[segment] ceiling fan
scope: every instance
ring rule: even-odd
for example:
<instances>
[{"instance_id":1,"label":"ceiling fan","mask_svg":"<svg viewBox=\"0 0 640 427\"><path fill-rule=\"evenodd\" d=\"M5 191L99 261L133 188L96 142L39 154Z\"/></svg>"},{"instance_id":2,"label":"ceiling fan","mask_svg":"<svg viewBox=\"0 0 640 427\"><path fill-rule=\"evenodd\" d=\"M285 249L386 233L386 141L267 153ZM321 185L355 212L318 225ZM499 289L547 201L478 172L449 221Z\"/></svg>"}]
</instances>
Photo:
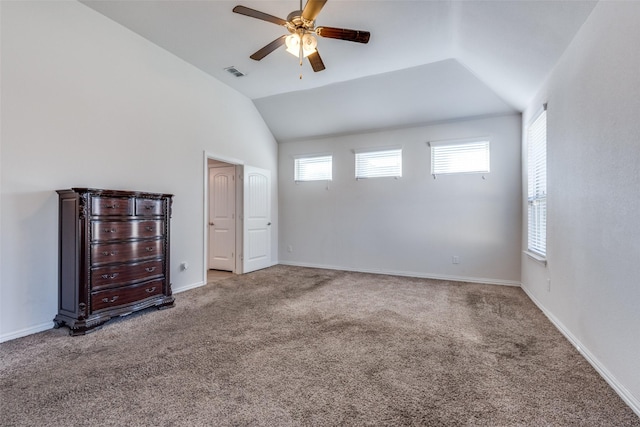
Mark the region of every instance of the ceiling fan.
<instances>
[{"instance_id":1,"label":"ceiling fan","mask_svg":"<svg viewBox=\"0 0 640 427\"><path fill-rule=\"evenodd\" d=\"M366 44L370 37L369 31L364 31L322 26L316 27L314 21L328 0L308 0L303 10L302 7L302 0L300 0L300 10L293 11L288 15L286 20L243 6L234 7L233 12L283 26L288 30L290 34L281 36L252 54L249 58L259 61L281 46L286 45L286 50L299 58L301 66L303 57L307 57L315 73L324 70L325 66L317 50L317 41L314 36L344 40Z\"/></svg>"}]
</instances>

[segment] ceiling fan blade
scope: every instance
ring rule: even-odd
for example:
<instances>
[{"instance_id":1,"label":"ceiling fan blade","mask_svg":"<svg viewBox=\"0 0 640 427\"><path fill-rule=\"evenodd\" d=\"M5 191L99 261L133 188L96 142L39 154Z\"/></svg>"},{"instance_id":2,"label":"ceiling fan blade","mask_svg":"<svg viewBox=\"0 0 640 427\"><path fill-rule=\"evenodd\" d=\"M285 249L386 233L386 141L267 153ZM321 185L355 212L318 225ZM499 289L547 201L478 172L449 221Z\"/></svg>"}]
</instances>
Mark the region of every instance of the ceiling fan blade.
<instances>
[{"instance_id":1,"label":"ceiling fan blade","mask_svg":"<svg viewBox=\"0 0 640 427\"><path fill-rule=\"evenodd\" d=\"M325 66L317 50L311 54L307 57L314 72L318 72L324 70Z\"/></svg>"},{"instance_id":2,"label":"ceiling fan blade","mask_svg":"<svg viewBox=\"0 0 640 427\"><path fill-rule=\"evenodd\" d=\"M370 32L366 31L355 30L330 27L324 27L320 26L322 27L317 27L315 31L317 35L322 37L329 38L338 39L366 44L369 42L370 36Z\"/></svg>"},{"instance_id":3,"label":"ceiling fan blade","mask_svg":"<svg viewBox=\"0 0 640 427\"><path fill-rule=\"evenodd\" d=\"M288 36L283 35L273 41L257 51L249 57L252 59L259 61L272 52L276 49L285 44L285 38Z\"/></svg>"},{"instance_id":4,"label":"ceiling fan blade","mask_svg":"<svg viewBox=\"0 0 640 427\"><path fill-rule=\"evenodd\" d=\"M287 22L283 19L255 10L247 7L239 5L233 8L233 12L251 17L273 23L279 25L285 26Z\"/></svg>"},{"instance_id":5,"label":"ceiling fan blade","mask_svg":"<svg viewBox=\"0 0 640 427\"><path fill-rule=\"evenodd\" d=\"M302 18L308 21L314 21L324 6L327 0L308 0L306 4L302 13Z\"/></svg>"}]
</instances>

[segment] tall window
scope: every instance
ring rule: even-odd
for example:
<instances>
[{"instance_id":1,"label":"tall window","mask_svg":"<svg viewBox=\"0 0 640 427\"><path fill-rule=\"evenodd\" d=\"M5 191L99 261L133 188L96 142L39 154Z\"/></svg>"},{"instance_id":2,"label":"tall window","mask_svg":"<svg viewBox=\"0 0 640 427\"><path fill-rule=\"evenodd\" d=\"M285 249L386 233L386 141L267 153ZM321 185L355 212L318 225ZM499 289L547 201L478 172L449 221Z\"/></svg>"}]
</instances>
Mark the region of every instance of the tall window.
<instances>
[{"instance_id":1,"label":"tall window","mask_svg":"<svg viewBox=\"0 0 640 427\"><path fill-rule=\"evenodd\" d=\"M356 179L380 177L402 177L402 149L397 149L389 149L374 151L357 151L355 154L355 175Z\"/></svg>"},{"instance_id":2,"label":"tall window","mask_svg":"<svg viewBox=\"0 0 640 427\"><path fill-rule=\"evenodd\" d=\"M488 173L490 170L490 141L486 139L479 139L477 140L453 141L446 141L430 142L431 152L431 172L434 177L441 174L468 173Z\"/></svg>"},{"instance_id":3,"label":"tall window","mask_svg":"<svg viewBox=\"0 0 640 427\"><path fill-rule=\"evenodd\" d=\"M332 155L323 155L321 156L312 156L298 157L294 159L294 179L296 182L301 181L332 180Z\"/></svg>"},{"instance_id":4,"label":"tall window","mask_svg":"<svg viewBox=\"0 0 640 427\"><path fill-rule=\"evenodd\" d=\"M546 230L547 208L547 189L546 156L547 134L546 107L529 127L527 133L528 155L528 250L542 256L546 256Z\"/></svg>"}]
</instances>

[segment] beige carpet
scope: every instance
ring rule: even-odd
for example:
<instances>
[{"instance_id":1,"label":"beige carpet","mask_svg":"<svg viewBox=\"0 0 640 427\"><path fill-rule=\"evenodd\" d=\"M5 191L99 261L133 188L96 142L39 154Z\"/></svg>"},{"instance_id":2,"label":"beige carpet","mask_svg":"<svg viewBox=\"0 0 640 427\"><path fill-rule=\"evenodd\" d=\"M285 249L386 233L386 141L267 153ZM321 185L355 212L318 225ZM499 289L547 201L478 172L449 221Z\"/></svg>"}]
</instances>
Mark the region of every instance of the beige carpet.
<instances>
[{"instance_id":1,"label":"beige carpet","mask_svg":"<svg viewBox=\"0 0 640 427\"><path fill-rule=\"evenodd\" d=\"M109 322L102 329L87 336L69 337L66 329L52 330L0 344L0 425L5 426L246 426L401 425L448 426L640 426L640 420L622 401L518 288L459 283L278 266L257 272L228 278L176 295L176 307L165 311L150 310Z\"/></svg>"}]
</instances>

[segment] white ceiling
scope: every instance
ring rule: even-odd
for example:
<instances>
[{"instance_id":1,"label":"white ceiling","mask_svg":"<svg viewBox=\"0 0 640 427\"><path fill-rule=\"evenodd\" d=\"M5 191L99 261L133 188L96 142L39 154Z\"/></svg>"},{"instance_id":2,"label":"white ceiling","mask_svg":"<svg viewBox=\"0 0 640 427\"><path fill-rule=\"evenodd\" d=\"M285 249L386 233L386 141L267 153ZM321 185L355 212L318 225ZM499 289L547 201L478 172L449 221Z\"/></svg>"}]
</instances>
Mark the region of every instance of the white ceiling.
<instances>
[{"instance_id":1,"label":"white ceiling","mask_svg":"<svg viewBox=\"0 0 640 427\"><path fill-rule=\"evenodd\" d=\"M370 43L366 44L319 38L317 46L327 69L315 74L307 62L300 67L296 58L280 48L257 63L248 56L287 31L283 27L231 12L234 6L240 4L285 19L290 12L299 8L299 1L227 0L87 0L82 2L225 83L252 99L278 141L336 134L368 131L384 128L523 111L595 5L595 1L569 0L438 1L328 0L315 24L371 31ZM223 70L233 65L247 75L237 78Z\"/></svg>"}]
</instances>

